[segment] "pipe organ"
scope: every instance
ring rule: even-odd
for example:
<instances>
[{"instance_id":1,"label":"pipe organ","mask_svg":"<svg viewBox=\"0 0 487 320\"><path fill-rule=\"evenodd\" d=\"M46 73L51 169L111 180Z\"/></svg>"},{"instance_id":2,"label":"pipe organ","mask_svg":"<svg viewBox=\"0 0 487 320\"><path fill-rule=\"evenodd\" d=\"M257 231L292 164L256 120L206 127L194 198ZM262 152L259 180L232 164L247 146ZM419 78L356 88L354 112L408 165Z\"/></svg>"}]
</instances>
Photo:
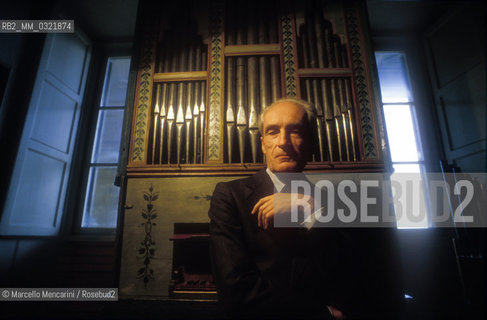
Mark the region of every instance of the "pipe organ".
<instances>
[{"instance_id":1,"label":"pipe organ","mask_svg":"<svg viewBox=\"0 0 487 320\"><path fill-rule=\"evenodd\" d=\"M208 222L208 209L215 183L252 174L266 165L261 151L258 118L260 111L280 97L299 97L312 103L317 115L313 128L315 132L313 154L305 169L312 172L384 172L385 141L378 97L378 83L373 66L373 55L367 33L366 13L362 1L319 0L299 1L234 1L216 0L172 2L141 0L137 22L135 54L131 70L135 85L134 95L126 113L131 115L130 136L121 170L124 174L122 217L123 233L120 291L121 296L146 296L169 297L182 290L194 298L197 291L206 296L213 291L211 275L191 271L189 266L178 265L174 258L188 254L172 251L182 247L171 243L173 227L182 223L189 225ZM195 238L194 232L183 231L188 239ZM185 248L193 240L183 240ZM196 235L202 242L206 236ZM180 274L186 275L184 282Z\"/></svg>"},{"instance_id":2,"label":"pipe organ","mask_svg":"<svg viewBox=\"0 0 487 320\"><path fill-rule=\"evenodd\" d=\"M151 125L149 129L150 135L148 142L149 147L147 151L148 156L147 163L158 165L176 163L196 164L202 162L206 113L205 109L206 99L206 81L199 80L206 77L208 49L194 28L190 28L188 33L183 29L175 30L171 29L162 31L163 38L158 41L155 66L157 72L153 75L153 94L151 107L152 113ZM187 81L183 81L185 77L190 79Z\"/></svg>"},{"instance_id":3,"label":"pipe organ","mask_svg":"<svg viewBox=\"0 0 487 320\"><path fill-rule=\"evenodd\" d=\"M352 94L352 86L353 80L350 66L348 45L334 32L332 23L324 17L319 8L314 7L304 12L304 19L297 31L298 61L302 98L312 103L317 114L316 125L317 130L316 134L317 138L313 160L319 162L328 161L349 162L358 160L357 140L354 117L354 104Z\"/></svg>"},{"instance_id":4,"label":"pipe organ","mask_svg":"<svg viewBox=\"0 0 487 320\"><path fill-rule=\"evenodd\" d=\"M263 109L280 96L280 81L278 61L278 57L261 55L248 57L227 57L226 62L227 69L225 79L225 111L226 143L225 163L259 163L264 160L260 148L260 134L258 130L258 116Z\"/></svg>"},{"instance_id":5,"label":"pipe organ","mask_svg":"<svg viewBox=\"0 0 487 320\"><path fill-rule=\"evenodd\" d=\"M141 47L140 61L147 64L147 68L138 69L139 99L135 101L134 125L128 168L136 171L142 167L161 172L211 170L249 171L262 167L265 160L261 151L258 118L260 112L278 98L296 96L311 102L317 114L314 152L307 169L355 168L360 167L380 170L381 164L380 120L377 116L377 97L373 83L373 75L369 68L370 52L364 44L367 40L363 25L361 6L353 2L310 1L299 4L288 3L284 5L276 1L246 1L205 1L205 12L191 10L190 3L165 10L156 4L145 2L145 24L153 27L143 36L154 39ZM142 103L144 107L143 114L138 114ZM141 83L149 85L141 91ZM144 116L148 121L140 121Z\"/></svg>"}]
</instances>

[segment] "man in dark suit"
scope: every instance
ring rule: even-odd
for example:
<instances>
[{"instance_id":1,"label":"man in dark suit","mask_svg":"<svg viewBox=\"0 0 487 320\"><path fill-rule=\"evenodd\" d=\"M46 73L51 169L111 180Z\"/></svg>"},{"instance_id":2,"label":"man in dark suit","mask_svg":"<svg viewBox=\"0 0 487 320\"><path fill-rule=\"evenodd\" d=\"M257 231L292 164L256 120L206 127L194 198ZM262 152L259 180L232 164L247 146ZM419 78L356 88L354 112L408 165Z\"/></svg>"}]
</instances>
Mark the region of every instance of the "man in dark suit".
<instances>
[{"instance_id":1,"label":"man in dark suit","mask_svg":"<svg viewBox=\"0 0 487 320\"><path fill-rule=\"evenodd\" d=\"M333 230L325 233L303 228L277 228L271 224L276 215L289 213L289 196L285 180L279 174L283 172L301 172L306 164L311 152L312 140L312 126L315 117L313 110L307 102L296 99L280 99L262 112L260 119L262 150L266 158L267 168L248 178L217 184L212 198L209 213L210 221L210 251L215 280L221 300L229 317L236 318L299 318L344 319L342 311L345 306L344 283L339 275L347 271L342 267L346 260L341 241Z\"/></svg>"}]
</instances>

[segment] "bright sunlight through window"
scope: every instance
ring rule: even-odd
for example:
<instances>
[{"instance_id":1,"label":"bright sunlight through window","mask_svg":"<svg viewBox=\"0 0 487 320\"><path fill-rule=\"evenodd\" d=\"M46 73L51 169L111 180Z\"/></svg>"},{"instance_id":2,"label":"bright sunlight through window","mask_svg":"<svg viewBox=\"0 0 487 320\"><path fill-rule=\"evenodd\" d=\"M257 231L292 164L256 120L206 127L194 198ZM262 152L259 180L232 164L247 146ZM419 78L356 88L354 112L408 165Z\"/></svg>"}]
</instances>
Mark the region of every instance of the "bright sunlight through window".
<instances>
[{"instance_id":1,"label":"bright sunlight through window","mask_svg":"<svg viewBox=\"0 0 487 320\"><path fill-rule=\"evenodd\" d=\"M383 108L391 156L392 163L394 170L391 179L400 181L405 179L413 180L414 187L419 189L425 184L421 178L421 174L424 170L424 164L418 132L415 125L414 110L414 101L407 70L405 55L401 52L376 52L375 55L378 69ZM407 219L405 214L397 215L397 228L428 228L428 221L426 217L418 221L413 222ZM413 210L412 214L415 215L420 210L425 210L425 198L424 193L415 193L418 195L410 199L407 205L408 210ZM396 215L399 209L395 206ZM403 208L407 207L402 205Z\"/></svg>"}]
</instances>

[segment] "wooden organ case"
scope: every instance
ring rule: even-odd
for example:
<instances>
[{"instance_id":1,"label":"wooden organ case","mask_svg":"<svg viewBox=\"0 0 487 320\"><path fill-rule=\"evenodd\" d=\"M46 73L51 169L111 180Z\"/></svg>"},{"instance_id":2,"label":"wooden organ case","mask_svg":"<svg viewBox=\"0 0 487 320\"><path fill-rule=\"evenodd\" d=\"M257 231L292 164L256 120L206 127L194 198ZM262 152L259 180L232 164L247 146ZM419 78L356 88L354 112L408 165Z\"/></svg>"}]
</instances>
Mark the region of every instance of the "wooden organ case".
<instances>
[{"instance_id":1,"label":"wooden organ case","mask_svg":"<svg viewBox=\"0 0 487 320\"><path fill-rule=\"evenodd\" d=\"M314 153L305 170L321 172L331 171L376 172L384 171L385 142L378 97L378 84L367 29L367 22L363 1L234 1L210 0L198 2L186 1L175 3L142 1L139 10L136 55L136 85L125 184L125 209L123 213L123 231L121 281L121 295L132 296L142 295L167 296L169 283L174 282L172 254L171 238L174 223L208 222L207 212L212 191L216 182L254 173L265 166L261 150L258 117L261 110L280 97L298 97L311 102L317 114ZM153 253L141 258L135 254L147 240L155 243ZM153 210L159 222L149 219ZM192 210L192 201L198 202Z\"/></svg>"}]
</instances>

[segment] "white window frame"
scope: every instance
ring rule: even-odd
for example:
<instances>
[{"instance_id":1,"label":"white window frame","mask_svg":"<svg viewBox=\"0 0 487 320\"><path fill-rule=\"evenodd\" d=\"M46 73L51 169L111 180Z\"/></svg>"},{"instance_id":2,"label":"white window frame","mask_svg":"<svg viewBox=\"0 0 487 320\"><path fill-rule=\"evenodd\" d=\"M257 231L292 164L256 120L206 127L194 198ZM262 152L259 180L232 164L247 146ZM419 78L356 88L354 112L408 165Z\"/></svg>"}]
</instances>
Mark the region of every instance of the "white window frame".
<instances>
[{"instance_id":1,"label":"white window frame","mask_svg":"<svg viewBox=\"0 0 487 320\"><path fill-rule=\"evenodd\" d=\"M429 198L427 190L425 175L426 173L426 163L424 158L423 145L418 123L416 109L416 96L411 81L411 76L407 53L402 50L376 50L375 53L392 53L401 54L404 61L404 72L407 77L407 84L411 92L411 101L405 102L400 100L393 102L389 101L385 102L381 100L381 107L383 112L385 113L385 106L408 106L411 118L414 135L418 156L418 161L409 161L393 160L391 155L390 160L391 166L398 165L405 165L409 164L418 165L420 171L416 173L422 175L419 183L423 183L425 193L421 194L422 198L422 203L420 205L424 206L426 213L426 221L416 226L406 225L404 221L401 222L397 221L398 224L397 229L409 229L428 228L429 226L428 212L429 212L427 205ZM386 135L388 135L387 130L387 124L385 122ZM391 174L393 178L395 173Z\"/></svg>"},{"instance_id":2,"label":"white window frame","mask_svg":"<svg viewBox=\"0 0 487 320\"><path fill-rule=\"evenodd\" d=\"M132 64L132 58L129 48L120 50L118 48L113 50L108 49L106 54L101 57L101 65L96 76L99 84L96 88L92 105L94 109L89 120L89 128L90 132L89 137L85 144L85 152L82 164L83 168L83 172L80 178L79 187L74 187L73 192L77 193L77 213L72 222L72 239L82 239L113 240L116 233L120 210L118 212L114 228L100 228L82 227L82 222L85 209L86 197L88 191L89 193L90 168L106 166L112 166L118 170L119 164L122 160L122 152L119 152L119 158L117 163L92 163L92 154L95 147L97 136L96 131L100 110L107 109L111 109L124 110L124 119L122 123L122 128L120 146L123 146L123 132L124 128L128 102L127 97L124 106L101 107L108 62L110 58L129 58ZM120 189L118 203L122 197ZM127 87L126 97L130 87L129 83ZM128 81L130 81L130 69L129 74Z\"/></svg>"}]
</instances>

